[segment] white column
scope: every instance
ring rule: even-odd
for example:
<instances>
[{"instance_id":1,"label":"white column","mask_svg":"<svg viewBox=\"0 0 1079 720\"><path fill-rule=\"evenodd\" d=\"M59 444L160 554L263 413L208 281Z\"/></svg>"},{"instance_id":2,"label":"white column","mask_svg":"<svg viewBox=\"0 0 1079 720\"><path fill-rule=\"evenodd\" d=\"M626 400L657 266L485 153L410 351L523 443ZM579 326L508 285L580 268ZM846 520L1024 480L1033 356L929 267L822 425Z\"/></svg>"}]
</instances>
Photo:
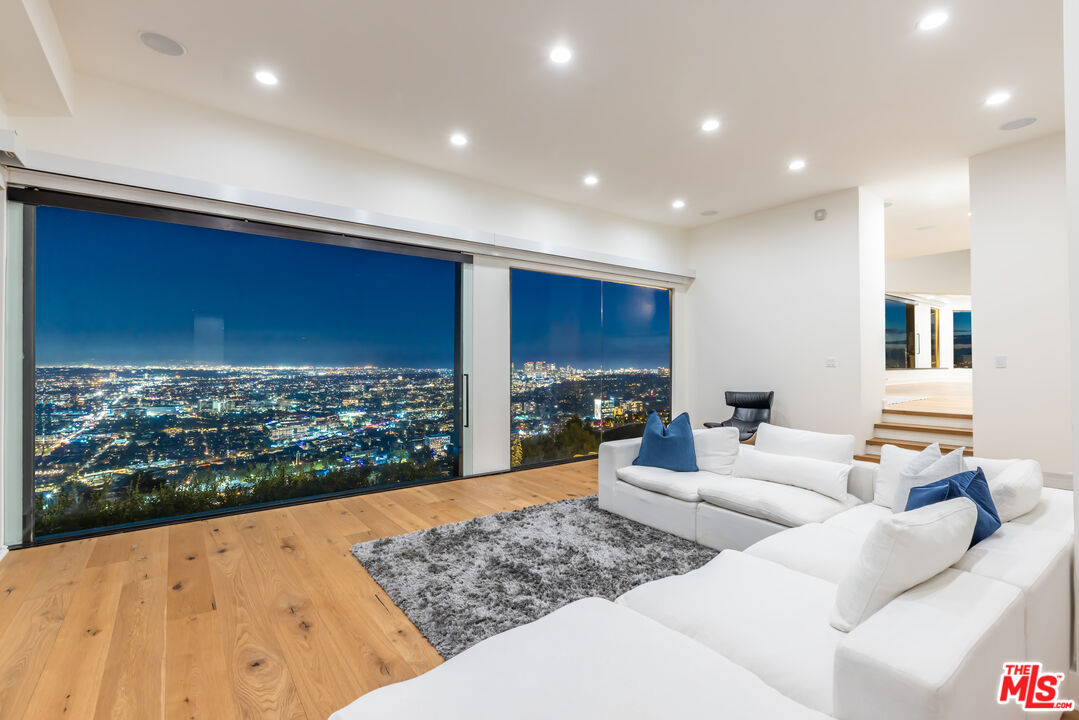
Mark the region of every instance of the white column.
<instances>
[{"instance_id":1,"label":"white column","mask_svg":"<svg viewBox=\"0 0 1079 720\"><path fill-rule=\"evenodd\" d=\"M472 433L472 470L475 474L508 470L510 466L510 274L508 261L478 256L474 258L473 275L473 311L472 404L470 421Z\"/></svg>"},{"instance_id":2,"label":"white column","mask_svg":"<svg viewBox=\"0 0 1079 720\"><path fill-rule=\"evenodd\" d=\"M1058 481L1072 472L1071 351L1064 137L1058 134L974 156L970 161L971 252L974 433L976 451L983 457L1026 457L1038 460Z\"/></svg>"}]
</instances>

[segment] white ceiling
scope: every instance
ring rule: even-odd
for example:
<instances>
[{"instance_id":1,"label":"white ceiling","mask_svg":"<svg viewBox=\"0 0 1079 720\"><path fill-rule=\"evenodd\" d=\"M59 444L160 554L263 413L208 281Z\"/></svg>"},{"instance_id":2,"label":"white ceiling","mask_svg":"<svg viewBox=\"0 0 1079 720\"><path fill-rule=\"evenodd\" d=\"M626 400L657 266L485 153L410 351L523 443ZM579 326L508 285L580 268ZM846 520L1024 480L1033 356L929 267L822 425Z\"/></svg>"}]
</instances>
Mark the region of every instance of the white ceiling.
<instances>
[{"instance_id":1,"label":"white ceiling","mask_svg":"<svg viewBox=\"0 0 1079 720\"><path fill-rule=\"evenodd\" d=\"M648 221L688 227L854 185L866 185L894 203L887 213L890 257L968 248L966 158L973 154L1063 129L1061 0L830 0L826 3L797 0L345 0L184 0L52 0L74 69L487 181ZM159 31L186 44L188 55L175 59L150 52L136 38L139 30ZM949 10L950 22L930 34L915 30L917 19L938 6ZM547 50L559 40L571 45L576 56L566 67L550 64ZM276 71L282 82L273 89L255 85L251 73L262 66ZM1013 100L997 109L982 105L987 93L1000 88L1012 90ZM1030 128L1002 133L1000 124L1025 115L1040 119ZM712 136L699 131L700 121L709 114L722 118L723 128ZM464 149L451 147L446 138L455 129L467 132L472 142ZM787 172L787 161L797 155L809 161L802 173ZM588 172L599 174L601 184L589 189L580 180ZM687 199L683 211L670 208L674 197Z\"/></svg>"}]
</instances>

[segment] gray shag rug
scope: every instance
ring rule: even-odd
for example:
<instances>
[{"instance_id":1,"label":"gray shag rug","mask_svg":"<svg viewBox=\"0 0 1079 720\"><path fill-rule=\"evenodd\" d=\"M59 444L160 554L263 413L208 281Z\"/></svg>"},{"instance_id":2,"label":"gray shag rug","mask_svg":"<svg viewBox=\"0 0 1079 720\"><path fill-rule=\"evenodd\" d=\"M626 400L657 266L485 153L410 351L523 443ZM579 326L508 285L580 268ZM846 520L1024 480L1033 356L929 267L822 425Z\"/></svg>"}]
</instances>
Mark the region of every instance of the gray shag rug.
<instances>
[{"instance_id":1,"label":"gray shag rug","mask_svg":"<svg viewBox=\"0 0 1079 720\"><path fill-rule=\"evenodd\" d=\"M354 545L351 552L443 657L448 659L489 636L537 619L577 599L598 595L611 600L632 588L655 579L696 569L717 555L713 550L599 509L595 495L526 508Z\"/></svg>"}]
</instances>

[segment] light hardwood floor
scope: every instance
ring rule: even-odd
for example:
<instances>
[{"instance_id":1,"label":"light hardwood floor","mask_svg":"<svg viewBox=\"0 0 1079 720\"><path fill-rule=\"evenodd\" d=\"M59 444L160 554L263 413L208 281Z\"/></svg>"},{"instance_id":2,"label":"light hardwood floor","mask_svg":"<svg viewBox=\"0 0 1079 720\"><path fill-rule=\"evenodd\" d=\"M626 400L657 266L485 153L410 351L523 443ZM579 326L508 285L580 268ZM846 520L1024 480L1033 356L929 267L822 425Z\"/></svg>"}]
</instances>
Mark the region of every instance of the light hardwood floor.
<instances>
[{"instance_id":1,"label":"light hardwood floor","mask_svg":"<svg viewBox=\"0 0 1079 720\"><path fill-rule=\"evenodd\" d=\"M910 410L968 413L973 413L972 387L969 382L922 382L887 385L885 391L885 400L893 408ZM920 399L895 402L891 398L912 397L920 397Z\"/></svg>"},{"instance_id":2,"label":"light hardwood floor","mask_svg":"<svg viewBox=\"0 0 1079 720\"><path fill-rule=\"evenodd\" d=\"M596 492L596 461L398 490L199 521L12 552L0 562L0 718L88 718L148 720L155 718L305 718L321 720L368 690L422 673L442 662L439 655L348 552L356 542Z\"/></svg>"}]
</instances>

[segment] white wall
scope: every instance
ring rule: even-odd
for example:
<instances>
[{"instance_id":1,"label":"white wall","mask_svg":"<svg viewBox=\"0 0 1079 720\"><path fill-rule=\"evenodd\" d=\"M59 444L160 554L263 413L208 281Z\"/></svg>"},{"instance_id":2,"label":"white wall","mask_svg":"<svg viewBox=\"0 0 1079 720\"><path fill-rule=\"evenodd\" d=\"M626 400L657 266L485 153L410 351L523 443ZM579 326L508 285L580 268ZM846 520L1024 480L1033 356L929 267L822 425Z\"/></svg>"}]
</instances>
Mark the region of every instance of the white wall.
<instances>
[{"instance_id":1,"label":"white wall","mask_svg":"<svg viewBox=\"0 0 1079 720\"><path fill-rule=\"evenodd\" d=\"M427 168L368 151L90 77L77 76L78 106L74 117L9 117L8 122L30 150L321 202L412 219L500 234L557 246L566 246L661 263L686 264L686 233L681 229L644 223Z\"/></svg>"},{"instance_id":2,"label":"white wall","mask_svg":"<svg viewBox=\"0 0 1079 720\"><path fill-rule=\"evenodd\" d=\"M1033 457L1050 473L1072 472L1071 368L1065 151L1062 134L975 156L970 161L971 205L971 248L974 433L977 454L989 457ZM1007 357L1007 368L996 368L997 357Z\"/></svg>"},{"instance_id":3,"label":"white wall","mask_svg":"<svg viewBox=\"0 0 1079 720\"><path fill-rule=\"evenodd\" d=\"M1073 2L1064 2L1064 25L1066 157L1068 219L1068 238L1070 248L1079 248L1079 5ZM1072 251L1069 258L1071 346L1073 357L1079 357L1079 251ZM1073 467L1079 466L1079 423L1074 420L1079 416L1079 368L1073 366L1071 375L1072 385L1071 409L1072 415ZM1072 694L1079 685L1079 678L1073 671L1068 678L1068 689ZM1079 647L1079 622L1074 622L1073 648ZM1079 574L1073 574L1073 592L1079 595ZM1074 561L1079 562L1079 534L1077 534ZM1078 607L1072 620L1079 618ZM1079 503L1079 492L1072 500ZM1075 654L1073 650L1073 667ZM1065 697L1075 697L1071 694Z\"/></svg>"},{"instance_id":4,"label":"white wall","mask_svg":"<svg viewBox=\"0 0 1079 720\"><path fill-rule=\"evenodd\" d=\"M864 440L871 432L873 419L879 420L884 378L884 250L882 201L856 188L719 222L691 232L690 263L698 277L687 291L686 339L692 364L688 371L693 394L686 400L694 423L725 419L730 413L723 400L724 390L775 390L774 422L828 432L854 433ZM816 222L813 212L821 207L828 211L827 220ZM826 366L834 358L835 368Z\"/></svg>"},{"instance_id":5,"label":"white wall","mask_svg":"<svg viewBox=\"0 0 1079 720\"><path fill-rule=\"evenodd\" d=\"M894 293L963 294L970 294L970 250L962 250L937 254L887 260L886 266L886 291Z\"/></svg>"}]
</instances>

